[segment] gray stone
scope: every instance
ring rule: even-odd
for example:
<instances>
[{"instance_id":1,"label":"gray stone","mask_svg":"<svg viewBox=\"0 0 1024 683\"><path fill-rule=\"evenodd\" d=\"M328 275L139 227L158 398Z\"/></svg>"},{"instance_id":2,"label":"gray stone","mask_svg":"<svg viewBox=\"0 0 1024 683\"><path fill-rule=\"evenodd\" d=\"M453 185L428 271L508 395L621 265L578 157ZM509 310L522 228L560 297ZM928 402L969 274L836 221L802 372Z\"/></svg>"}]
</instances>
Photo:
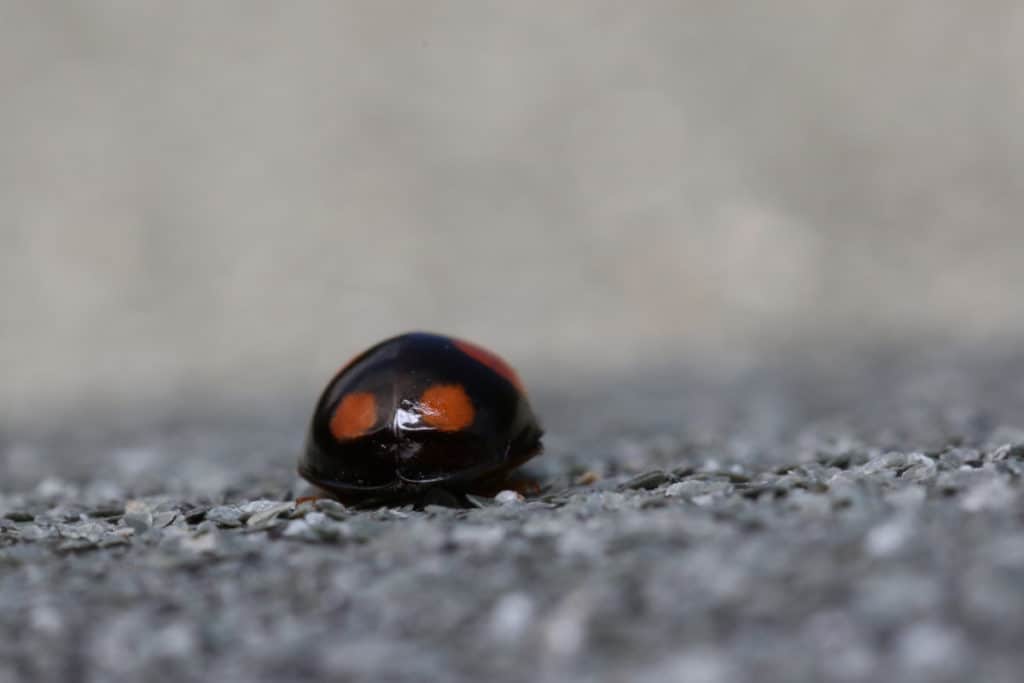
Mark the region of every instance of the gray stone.
<instances>
[{"instance_id":1,"label":"gray stone","mask_svg":"<svg viewBox=\"0 0 1024 683\"><path fill-rule=\"evenodd\" d=\"M6 519L16 522L29 522L34 521L35 517L32 513L21 511L12 511L5 514Z\"/></svg>"},{"instance_id":2,"label":"gray stone","mask_svg":"<svg viewBox=\"0 0 1024 683\"><path fill-rule=\"evenodd\" d=\"M670 478L662 471L658 470L654 470L636 476L623 483L620 488L623 490L634 489L649 490L654 489L666 482Z\"/></svg>"},{"instance_id":3,"label":"gray stone","mask_svg":"<svg viewBox=\"0 0 1024 683\"><path fill-rule=\"evenodd\" d=\"M498 498L415 499L359 508L326 498L295 505L290 497L299 420L242 428L186 426L144 432L146 468L114 442L89 448L78 434L34 449L25 480L0 482L0 512L25 512L24 522L0 517L0 680L269 681L273 680L638 681L1015 681L1024 667L1024 506L1015 380L1024 368L1024 355L989 370L968 371L947 386L989 419L966 423L938 397L922 398L914 369L909 388L877 369L796 381L745 376L731 386L693 388L681 380L650 405L634 405L611 390L603 413L580 395L537 405L553 434L539 471L545 494L523 501L511 492ZM622 420L657 417L658 424L627 429ZM620 487L626 476L638 478L655 489ZM650 472L671 473L655 485Z\"/></svg>"},{"instance_id":4,"label":"gray stone","mask_svg":"<svg viewBox=\"0 0 1024 683\"><path fill-rule=\"evenodd\" d=\"M233 506L217 506L207 511L205 519L219 526L228 528L241 526L243 514L240 508Z\"/></svg>"},{"instance_id":5,"label":"gray stone","mask_svg":"<svg viewBox=\"0 0 1024 683\"><path fill-rule=\"evenodd\" d=\"M249 515L246 522L247 526L258 528L268 526L276 521L280 516L289 512L294 509L295 505L292 501L291 502L278 503L268 506L261 506L260 510Z\"/></svg>"},{"instance_id":6,"label":"gray stone","mask_svg":"<svg viewBox=\"0 0 1024 683\"><path fill-rule=\"evenodd\" d=\"M135 500L126 502L125 511L122 519L125 525L133 529L139 535L153 526L153 515L152 508L146 502Z\"/></svg>"},{"instance_id":7,"label":"gray stone","mask_svg":"<svg viewBox=\"0 0 1024 683\"><path fill-rule=\"evenodd\" d=\"M495 502L500 505L515 505L524 502L524 496L517 491L509 490L503 490L496 495L494 499Z\"/></svg>"},{"instance_id":8,"label":"gray stone","mask_svg":"<svg viewBox=\"0 0 1024 683\"><path fill-rule=\"evenodd\" d=\"M320 498L315 502L314 507L316 510L325 514L335 520L344 520L352 514L348 508L338 501L327 498Z\"/></svg>"}]
</instances>

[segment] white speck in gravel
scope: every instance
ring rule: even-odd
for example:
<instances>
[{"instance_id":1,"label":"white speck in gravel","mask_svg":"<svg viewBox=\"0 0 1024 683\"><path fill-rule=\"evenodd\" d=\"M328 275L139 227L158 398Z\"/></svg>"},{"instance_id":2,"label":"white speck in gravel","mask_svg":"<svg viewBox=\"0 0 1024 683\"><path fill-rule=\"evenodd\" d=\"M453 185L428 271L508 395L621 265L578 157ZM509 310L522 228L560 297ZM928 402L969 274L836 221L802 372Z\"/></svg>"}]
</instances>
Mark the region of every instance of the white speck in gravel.
<instances>
[{"instance_id":1,"label":"white speck in gravel","mask_svg":"<svg viewBox=\"0 0 1024 683\"><path fill-rule=\"evenodd\" d=\"M493 609L489 624L489 631L493 639L507 643L517 641L525 634L531 623L534 613L534 604L528 595L522 592L514 592L502 596Z\"/></svg>"},{"instance_id":2,"label":"white speck in gravel","mask_svg":"<svg viewBox=\"0 0 1024 683\"><path fill-rule=\"evenodd\" d=\"M495 495L495 501L500 504L516 504L522 502L524 498L521 493L511 490L504 490Z\"/></svg>"},{"instance_id":3,"label":"white speck in gravel","mask_svg":"<svg viewBox=\"0 0 1024 683\"><path fill-rule=\"evenodd\" d=\"M910 518L905 515L901 515L876 526L867 533L864 543L867 552L877 557L884 557L894 555L904 546L911 536L912 526Z\"/></svg>"}]
</instances>

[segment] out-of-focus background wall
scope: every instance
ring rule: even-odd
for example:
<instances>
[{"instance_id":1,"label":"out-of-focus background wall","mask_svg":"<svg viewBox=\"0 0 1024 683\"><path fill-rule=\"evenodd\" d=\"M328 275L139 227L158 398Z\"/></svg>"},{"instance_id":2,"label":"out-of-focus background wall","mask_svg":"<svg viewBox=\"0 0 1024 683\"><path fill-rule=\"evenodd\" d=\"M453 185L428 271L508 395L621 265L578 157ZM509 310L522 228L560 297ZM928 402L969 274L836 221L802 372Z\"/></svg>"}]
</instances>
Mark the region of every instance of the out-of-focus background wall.
<instances>
[{"instance_id":1,"label":"out-of-focus background wall","mask_svg":"<svg viewBox=\"0 0 1024 683\"><path fill-rule=\"evenodd\" d=\"M197 400L268 403L276 396L311 398L331 371L357 349L390 334L415 327L458 333L495 346L537 383L684 363L730 367L782 347L1013 339L1024 330L1020 296L1024 282L1024 14L1018 3L700 2L111 2L6 2L0 23L0 407L0 417L17 426L79 411L114 411Z\"/></svg>"}]
</instances>

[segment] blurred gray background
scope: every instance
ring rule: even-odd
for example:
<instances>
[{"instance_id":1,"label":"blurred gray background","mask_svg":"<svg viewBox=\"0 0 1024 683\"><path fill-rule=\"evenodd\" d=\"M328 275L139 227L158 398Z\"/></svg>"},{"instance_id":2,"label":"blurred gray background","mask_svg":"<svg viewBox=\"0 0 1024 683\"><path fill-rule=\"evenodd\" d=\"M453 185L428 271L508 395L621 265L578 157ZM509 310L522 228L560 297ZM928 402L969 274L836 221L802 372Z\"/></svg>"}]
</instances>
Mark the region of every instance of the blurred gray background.
<instances>
[{"instance_id":1,"label":"blurred gray background","mask_svg":"<svg viewBox=\"0 0 1024 683\"><path fill-rule=\"evenodd\" d=\"M730 373L784 350L1012 343L1024 330L1020 298L1024 244L1024 10L1012 2L821 3L579 2L25 2L4 2L0 27L0 332L0 416L8 426L46 425L59 416L120 413L190 403L271 406L280 400L311 402L332 371L360 348L394 332L422 328L465 335L502 351L535 387L687 364Z\"/></svg>"}]
</instances>

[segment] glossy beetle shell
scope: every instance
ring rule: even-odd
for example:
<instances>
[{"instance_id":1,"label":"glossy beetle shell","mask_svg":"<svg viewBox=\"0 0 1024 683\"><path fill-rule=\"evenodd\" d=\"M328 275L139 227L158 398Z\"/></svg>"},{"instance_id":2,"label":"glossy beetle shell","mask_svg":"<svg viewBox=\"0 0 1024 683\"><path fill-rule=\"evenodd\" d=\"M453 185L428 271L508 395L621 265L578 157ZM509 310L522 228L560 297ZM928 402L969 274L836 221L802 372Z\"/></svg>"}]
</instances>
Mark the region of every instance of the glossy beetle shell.
<instances>
[{"instance_id":1,"label":"glossy beetle shell","mask_svg":"<svg viewBox=\"0 0 1024 683\"><path fill-rule=\"evenodd\" d=\"M382 341L348 362L328 384L317 403L298 468L300 475L318 487L338 495L358 497L389 497L436 485L462 491L521 464L540 452L541 430L515 372L499 357L472 343L440 335L419 332L405 334Z\"/></svg>"}]
</instances>

